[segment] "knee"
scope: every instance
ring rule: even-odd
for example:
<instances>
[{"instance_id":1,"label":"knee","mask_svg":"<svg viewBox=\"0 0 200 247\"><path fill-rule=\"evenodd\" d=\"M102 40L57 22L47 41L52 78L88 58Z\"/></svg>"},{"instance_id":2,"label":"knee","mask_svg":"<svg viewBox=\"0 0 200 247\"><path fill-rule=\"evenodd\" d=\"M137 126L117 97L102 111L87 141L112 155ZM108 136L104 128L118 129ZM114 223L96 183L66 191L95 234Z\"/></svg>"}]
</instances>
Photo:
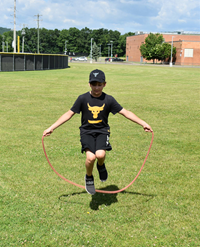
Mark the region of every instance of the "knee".
<instances>
[{"instance_id":1,"label":"knee","mask_svg":"<svg viewBox=\"0 0 200 247\"><path fill-rule=\"evenodd\" d=\"M94 163L96 159L96 155L92 154L88 154L90 155L87 155L87 162L90 164Z\"/></svg>"},{"instance_id":2,"label":"knee","mask_svg":"<svg viewBox=\"0 0 200 247\"><path fill-rule=\"evenodd\" d=\"M100 150L96 151L96 157L98 160L105 159L105 154L106 154L105 150Z\"/></svg>"}]
</instances>

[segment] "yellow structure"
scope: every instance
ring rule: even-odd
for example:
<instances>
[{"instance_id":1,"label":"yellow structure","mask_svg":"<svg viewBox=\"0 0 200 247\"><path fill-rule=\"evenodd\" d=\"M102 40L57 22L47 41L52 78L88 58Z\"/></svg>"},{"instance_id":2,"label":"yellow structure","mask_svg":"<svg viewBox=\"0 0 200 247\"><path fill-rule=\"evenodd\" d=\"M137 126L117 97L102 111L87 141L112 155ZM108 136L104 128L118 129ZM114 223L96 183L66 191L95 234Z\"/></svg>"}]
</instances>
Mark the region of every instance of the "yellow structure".
<instances>
[{"instance_id":1,"label":"yellow structure","mask_svg":"<svg viewBox=\"0 0 200 247\"><path fill-rule=\"evenodd\" d=\"M20 36L18 36L18 53L20 53Z\"/></svg>"}]
</instances>

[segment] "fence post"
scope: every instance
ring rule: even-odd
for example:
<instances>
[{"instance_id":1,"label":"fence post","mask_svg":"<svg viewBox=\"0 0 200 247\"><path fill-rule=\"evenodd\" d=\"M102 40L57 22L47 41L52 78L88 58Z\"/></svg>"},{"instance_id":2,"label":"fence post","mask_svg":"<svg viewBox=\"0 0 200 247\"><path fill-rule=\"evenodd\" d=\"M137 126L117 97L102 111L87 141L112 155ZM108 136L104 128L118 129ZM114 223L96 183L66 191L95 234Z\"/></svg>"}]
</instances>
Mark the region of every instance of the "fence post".
<instances>
[{"instance_id":1,"label":"fence post","mask_svg":"<svg viewBox=\"0 0 200 247\"><path fill-rule=\"evenodd\" d=\"M24 55L24 72L25 70L26 59L26 55Z\"/></svg>"},{"instance_id":2,"label":"fence post","mask_svg":"<svg viewBox=\"0 0 200 247\"><path fill-rule=\"evenodd\" d=\"M14 72L15 64L15 58L14 60L15 57L13 53L13 70Z\"/></svg>"},{"instance_id":3,"label":"fence post","mask_svg":"<svg viewBox=\"0 0 200 247\"><path fill-rule=\"evenodd\" d=\"M43 58L43 54L42 56L42 71L44 68L44 66L43 61L44 63Z\"/></svg>"}]
</instances>

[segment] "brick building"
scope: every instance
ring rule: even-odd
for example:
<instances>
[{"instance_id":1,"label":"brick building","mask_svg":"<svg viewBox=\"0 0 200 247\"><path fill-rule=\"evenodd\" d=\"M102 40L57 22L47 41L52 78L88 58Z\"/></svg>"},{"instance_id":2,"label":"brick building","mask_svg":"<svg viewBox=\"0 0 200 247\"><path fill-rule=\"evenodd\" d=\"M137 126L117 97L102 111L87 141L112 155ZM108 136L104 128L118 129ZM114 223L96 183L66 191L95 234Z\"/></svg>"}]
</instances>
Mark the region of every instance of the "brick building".
<instances>
[{"instance_id":1,"label":"brick building","mask_svg":"<svg viewBox=\"0 0 200 247\"><path fill-rule=\"evenodd\" d=\"M177 50L176 56L173 60L173 62L177 65L188 65L199 66L200 64L200 35L196 35L182 34L174 33L168 34L162 33L163 37L165 41L166 42L171 44L172 42L172 36L173 38L173 46L176 47L176 52ZM149 35L148 34L140 32L136 35L127 37L126 42L126 59L127 61L138 62L153 62L151 61L146 61L142 56L140 52L140 46L145 42L145 38Z\"/></svg>"}]
</instances>

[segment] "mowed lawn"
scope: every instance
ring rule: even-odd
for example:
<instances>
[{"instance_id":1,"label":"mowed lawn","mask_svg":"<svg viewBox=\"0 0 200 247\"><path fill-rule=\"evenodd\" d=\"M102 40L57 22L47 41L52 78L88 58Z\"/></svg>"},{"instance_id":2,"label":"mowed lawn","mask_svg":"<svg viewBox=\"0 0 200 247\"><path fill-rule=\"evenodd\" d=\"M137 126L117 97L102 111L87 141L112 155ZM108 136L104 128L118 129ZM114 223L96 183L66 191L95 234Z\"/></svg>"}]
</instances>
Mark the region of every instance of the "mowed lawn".
<instances>
[{"instance_id":1,"label":"mowed lawn","mask_svg":"<svg viewBox=\"0 0 200 247\"><path fill-rule=\"evenodd\" d=\"M0 143L1 147L0 172L0 246L50 246L54 247L61 246L136 247L157 246L200 246L200 181L200 171L199 144L200 130L199 126L200 74L200 68L126 65L71 63L69 68L64 70L0 73ZM97 193L93 196L87 194L84 190L67 183L56 175L47 162L42 147L42 133L64 113L69 109L79 95L89 90L88 79L90 71L97 68L101 69L106 73L107 84L104 90L107 94L112 94L123 107L133 112L152 126L154 133L154 142L149 156L140 176L126 191L118 194L103 194ZM115 190L123 188L134 179L141 167L149 147L152 135L143 131L142 127L126 119L119 114L111 115L109 121L111 128L111 136L110 141L114 150L107 153L106 164L109 175L108 180L102 184L99 180L97 171L94 169L95 184L97 189ZM44 138L45 147L50 160L55 169L65 177L79 184L84 185L85 168L85 155L80 152L81 147L79 133L80 115L76 114L71 120L60 127L49 137Z\"/></svg>"}]
</instances>

